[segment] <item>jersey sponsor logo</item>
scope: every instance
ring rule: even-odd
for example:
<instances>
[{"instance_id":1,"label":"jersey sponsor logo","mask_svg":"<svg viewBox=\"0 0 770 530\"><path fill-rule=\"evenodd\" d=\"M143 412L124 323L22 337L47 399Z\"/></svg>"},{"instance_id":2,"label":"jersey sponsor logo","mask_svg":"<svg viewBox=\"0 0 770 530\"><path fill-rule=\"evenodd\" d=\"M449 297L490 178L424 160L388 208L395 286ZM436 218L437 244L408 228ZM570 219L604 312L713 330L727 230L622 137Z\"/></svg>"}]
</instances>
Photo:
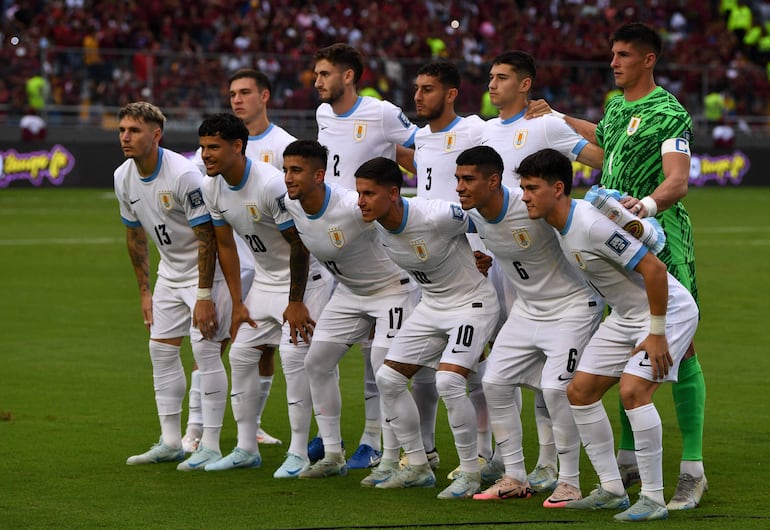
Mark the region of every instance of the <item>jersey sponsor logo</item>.
<instances>
[{"instance_id":1,"label":"jersey sponsor logo","mask_svg":"<svg viewBox=\"0 0 770 530\"><path fill-rule=\"evenodd\" d=\"M571 252L578 266L581 270L586 270L586 263L582 256L580 252L576 250L572 250Z\"/></svg>"},{"instance_id":2,"label":"jersey sponsor logo","mask_svg":"<svg viewBox=\"0 0 770 530\"><path fill-rule=\"evenodd\" d=\"M173 194L169 191L159 191L158 194L159 203L161 207L166 210L172 210L174 202L173 201Z\"/></svg>"},{"instance_id":3,"label":"jersey sponsor logo","mask_svg":"<svg viewBox=\"0 0 770 530\"><path fill-rule=\"evenodd\" d=\"M629 234L638 239L642 237L644 231L644 227L640 219L635 219L630 221L623 227Z\"/></svg>"},{"instance_id":4,"label":"jersey sponsor logo","mask_svg":"<svg viewBox=\"0 0 770 530\"><path fill-rule=\"evenodd\" d=\"M628 136L633 135L638 129L641 123L642 118L638 116L632 116L627 127L626 132Z\"/></svg>"},{"instance_id":5,"label":"jersey sponsor logo","mask_svg":"<svg viewBox=\"0 0 770 530\"><path fill-rule=\"evenodd\" d=\"M256 203L244 203L250 218L255 224L261 220L261 211L257 208Z\"/></svg>"},{"instance_id":6,"label":"jersey sponsor logo","mask_svg":"<svg viewBox=\"0 0 770 530\"><path fill-rule=\"evenodd\" d=\"M618 232L614 232L612 236L605 242L605 245L615 252L618 255L622 255L625 250L627 249L631 242L628 239Z\"/></svg>"},{"instance_id":7,"label":"jersey sponsor logo","mask_svg":"<svg viewBox=\"0 0 770 530\"><path fill-rule=\"evenodd\" d=\"M355 142L360 142L364 140L366 135L367 129L367 122L357 121L354 124L354 129L353 134Z\"/></svg>"},{"instance_id":8,"label":"jersey sponsor logo","mask_svg":"<svg viewBox=\"0 0 770 530\"><path fill-rule=\"evenodd\" d=\"M273 165L274 155L272 150L264 150L260 152L260 161Z\"/></svg>"},{"instance_id":9,"label":"jersey sponsor logo","mask_svg":"<svg viewBox=\"0 0 770 530\"><path fill-rule=\"evenodd\" d=\"M451 204L450 206L452 217L453 219L458 220L463 220L464 218L464 214L462 209L460 205L456 204Z\"/></svg>"},{"instance_id":10,"label":"jersey sponsor logo","mask_svg":"<svg viewBox=\"0 0 770 530\"><path fill-rule=\"evenodd\" d=\"M407 129L411 127L411 123L409 119L407 117L403 112L400 112L398 118L402 125Z\"/></svg>"},{"instance_id":11,"label":"jersey sponsor logo","mask_svg":"<svg viewBox=\"0 0 770 530\"><path fill-rule=\"evenodd\" d=\"M514 135L513 145L517 150L525 146L528 135L528 129L518 129Z\"/></svg>"},{"instance_id":12,"label":"jersey sponsor logo","mask_svg":"<svg viewBox=\"0 0 770 530\"><path fill-rule=\"evenodd\" d=\"M414 250L416 257L421 261L427 261L429 256L427 246L424 241L425 240L421 238L415 240L409 241Z\"/></svg>"},{"instance_id":13,"label":"jersey sponsor logo","mask_svg":"<svg viewBox=\"0 0 770 530\"><path fill-rule=\"evenodd\" d=\"M330 227L328 230L330 239L333 245L337 248L342 248L345 244L345 237L343 231L338 227Z\"/></svg>"},{"instance_id":14,"label":"jersey sponsor logo","mask_svg":"<svg viewBox=\"0 0 770 530\"><path fill-rule=\"evenodd\" d=\"M196 189L188 194L188 199L192 208L196 208L204 206L204 200L200 189Z\"/></svg>"},{"instance_id":15,"label":"jersey sponsor logo","mask_svg":"<svg viewBox=\"0 0 770 530\"><path fill-rule=\"evenodd\" d=\"M531 237L529 233L527 228L513 228L511 231L514 240L520 248L525 249L529 248L531 245Z\"/></svg>"},{"instance_id":16,"label":"jersey sponsor logo","mask_svg":"<svg viewBox=\"0 0 770 530\"><path fill-rule=\"evenodd\" d=\"M449 132L445 133L444 144L444 151L449 152L453 150L456 144L456 132Z\"/></svg>"}]
</instances>

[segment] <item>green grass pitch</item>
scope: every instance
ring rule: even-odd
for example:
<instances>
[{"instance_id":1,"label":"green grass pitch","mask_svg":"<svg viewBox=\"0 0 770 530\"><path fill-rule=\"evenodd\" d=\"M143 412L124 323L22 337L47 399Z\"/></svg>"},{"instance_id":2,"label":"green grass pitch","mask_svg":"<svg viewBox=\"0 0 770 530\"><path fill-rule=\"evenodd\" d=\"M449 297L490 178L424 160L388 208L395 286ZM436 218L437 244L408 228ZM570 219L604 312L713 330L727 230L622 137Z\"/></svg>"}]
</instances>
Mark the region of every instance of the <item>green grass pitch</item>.
<instances>
[{"instance_id":1,"label":"green grass pitch","mask_svg":"<svg viewBox=\"0 0 770 530\"><path fill-rule=\"evenodd\" d=\"M3 277L0 323L0 528L422 528L555 527L570 523L584 529L611 524L611 513L578 513L541 508L543 496L495 503L438 501L435 496L439 489L387 491L363 489L357 484L366 472L353 470L348 477L314 481L278 481L271 474L282 463L284 447L262 446L263 469L219 473L180 473L171 464L127 467L125 457L146 450L158 437L146 332L142 325L136 285L126 251L116 202L108 190L27 189L0 189L0 253ZM686 201L695 229L702 321L695 341L708 385L705 460L710 489L697 511L672 513L669 522L649 523L646 527L688 528L695 526L746 528L770 527L766 490L768 474L766 451L770 435L765 398L770 362L763 327L767 325L768 267L770 260L770 188L692 189ZM362 365L359 353L348 353L341 368L343 395L343 437L354 449L363 426ZM676 484L680 444L669 388L663 386L656 399L664 424L666 498L670 497ZM283 378L278 371L263 422L268 431L289 441ZM443 408L439 411L438 447L442 460L437 486L447 485L446 473L458 464ZM527 468L533 466L537 451L530 393L525 392L524 421ZM228 407L222 438L223 452L235 444L235 427ZM582 463L582 490L587 493L597 479L586 459ZM617 394L611 391L606 400L609 415L616 421ZM192 362L188 347L183 348L187 368Z\"/></svg>"}]
</instances>

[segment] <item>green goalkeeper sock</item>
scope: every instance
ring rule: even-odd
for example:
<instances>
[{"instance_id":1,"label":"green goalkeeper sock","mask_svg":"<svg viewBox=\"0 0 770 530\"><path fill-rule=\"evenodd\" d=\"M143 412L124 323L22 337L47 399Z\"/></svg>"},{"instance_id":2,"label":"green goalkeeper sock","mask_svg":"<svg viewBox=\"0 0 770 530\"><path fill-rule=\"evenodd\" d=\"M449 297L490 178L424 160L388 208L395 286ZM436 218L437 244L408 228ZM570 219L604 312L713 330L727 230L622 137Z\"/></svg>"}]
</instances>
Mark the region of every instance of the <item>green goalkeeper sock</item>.
<instances>
[{"instance_id":1,"label":"green goalkeeper sock","mask_svg":"<svg viewBox=\"0 0 770 530\"><path fill-rule=\"evenodd\" d=\"M702 453L703 431L705 410L706 392L705 380L697 356L694 356L681 362L678 375L678 381L672 385L672 393L683 444L682 460L689 461L699 461L703 459Z\"/></svg>"},{"instance_id":2,"label":"green goalkeeper sock","mask_svg":"<svg viewBox=\"0 0 770 530\"><path fill-rule=\"evenodd\" d=\"M619 415L621 430L621 434L618 449L633 452L635 451L635 446L633 432L629 421L625 412L625 409L622 402L619 397Z\"/></svg>"}]
</instances>

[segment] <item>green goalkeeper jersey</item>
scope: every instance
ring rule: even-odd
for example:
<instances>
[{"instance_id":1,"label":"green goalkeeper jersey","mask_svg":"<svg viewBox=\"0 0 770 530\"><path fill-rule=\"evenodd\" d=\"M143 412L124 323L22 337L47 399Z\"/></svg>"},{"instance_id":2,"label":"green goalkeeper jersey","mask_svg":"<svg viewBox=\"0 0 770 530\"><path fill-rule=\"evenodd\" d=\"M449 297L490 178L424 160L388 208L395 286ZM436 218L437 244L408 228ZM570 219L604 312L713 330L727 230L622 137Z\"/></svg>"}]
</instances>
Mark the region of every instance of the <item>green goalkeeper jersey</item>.
<instances>
[{"instance_id":1,"label":"green goalkeeper jersey","mask_svg":"<svg viewBox=\"0 0 770 530\"><path fill-rule=\"evenodd\" d=\"M608 102L604 116L597 126L596 135L598 143L605 151L601 181L602 185L640 199L652 193L664 179L662 163L661 145L668 139L682 138L692 143L692 124L690 116L674 96L661 87L656 87L652 92L640 100L629 102L621 95L616 96ZM670 272L695 294L693 234L689 215L679 200L676 204L656 216L667 236L666 245L658 256L668 267ZM691 279L680 277L685 270L693 270Z\"/></svg>"}]
</instances>

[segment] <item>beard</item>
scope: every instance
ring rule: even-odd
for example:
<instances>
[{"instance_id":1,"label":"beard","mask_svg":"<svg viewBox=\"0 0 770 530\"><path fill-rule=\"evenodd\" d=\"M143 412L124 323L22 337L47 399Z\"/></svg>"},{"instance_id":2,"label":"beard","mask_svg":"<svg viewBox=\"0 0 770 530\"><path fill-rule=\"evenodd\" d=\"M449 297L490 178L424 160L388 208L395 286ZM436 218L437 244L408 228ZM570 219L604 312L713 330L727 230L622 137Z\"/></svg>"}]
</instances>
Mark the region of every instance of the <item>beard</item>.
<instances>
[{"instance_id":1,"label":"beard","mask_svg":"<svg viewBox=\"0 0 770 530\"><path fill-rule=\"evenodd\" d=\"M328 97L319 97L319 100L323 103L333 104L337 101L343 96L344 92L344 87L337 87L328 91Z\"/></svg>"}]
</instances>

